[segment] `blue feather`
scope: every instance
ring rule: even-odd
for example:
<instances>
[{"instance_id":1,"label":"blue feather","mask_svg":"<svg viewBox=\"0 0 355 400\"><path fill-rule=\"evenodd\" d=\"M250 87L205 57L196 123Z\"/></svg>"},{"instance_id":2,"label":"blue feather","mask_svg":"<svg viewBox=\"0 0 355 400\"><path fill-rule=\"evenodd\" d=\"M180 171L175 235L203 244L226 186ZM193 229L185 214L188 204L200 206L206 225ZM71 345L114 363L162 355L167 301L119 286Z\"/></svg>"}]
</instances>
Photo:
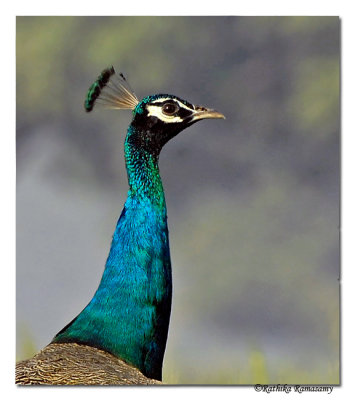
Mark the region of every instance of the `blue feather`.
<instances>
[{"instance_id":1,"label":"blue feather","mask_svg":"<svg viewBox=\"0 0 355 400\"><path fill-rule=\"evenodd\" d=\"M166 207L162 185L156 160L148 154L142 155L140 151L131 147L126 139L125 151L130 188L126 202L114 232L110 251L100 285L91 301L79 315L55 337L54 343L73 342L91 345L107 351L140 369L146 376L161 380L161 371L168 330L171 304L172 284ZM127 136L133 133L132 127ZM138 160L140 167L136 168Z\"/></svg>"},{"instance_id":2,"label":"blue feather","mask_svg":"<svg viewBox=\"0 0 355 400\"><path fill-rule=\"evenodd\" d=\"M129 186L128 197L114 232L111 247L100 284L91 301L80 314L57 334L52 343L72 342L93 346L111 353L137 368L148 377L161 380L163 359L167 338L171 307L172 281L166 207L163 187L159 172L158 163L159 154L165 143L194 122L206 118L225 118L216 111L193 105L175 96L167 95L148 96L140 102L126 88L108 99L120 107L127 107L134 104L133 120L128 130L125 142L125 157ZM89 90L90 112L96 99L100 97L114 72L112 69L99 76L100 91ZM152 112L157 108L161 111ZM120 97L124 93L125 98Z\"/></svg>"}]
</instances>

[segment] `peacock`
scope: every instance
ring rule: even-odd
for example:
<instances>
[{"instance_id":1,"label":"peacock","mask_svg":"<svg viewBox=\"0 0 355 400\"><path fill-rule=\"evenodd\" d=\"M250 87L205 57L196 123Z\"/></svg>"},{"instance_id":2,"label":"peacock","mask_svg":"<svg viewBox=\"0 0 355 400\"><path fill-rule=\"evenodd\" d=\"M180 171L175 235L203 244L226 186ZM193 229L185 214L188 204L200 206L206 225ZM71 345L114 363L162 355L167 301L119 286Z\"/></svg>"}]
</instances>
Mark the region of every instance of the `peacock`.
<instances>
[{"instance_id":1,"label":"peacock","mask_svg":"<svg viewBox=\"0 0 355 400\"><path fill-rule=\"evenodd\" d=\"M152 384L161 382L163 359L167 340L172 298L172 278L166 206L163 187L158 165L159 155L164 145L181 131L198 121L210 118L225 118L223 114L205 107L194 105L174 95L158 94L148 96L139 101L122 73L117 74L112 66L104 70L90 87L84 105L88 113L98 104L114 109L131 109L133 117L125 138L124 151L129 188L127 198L113 234L111 246L101 281L92 299L82 311L54 337L51 343L31 359L16 364L16 384L75 384L79 385Z\"/></svg>"}]
</instances>

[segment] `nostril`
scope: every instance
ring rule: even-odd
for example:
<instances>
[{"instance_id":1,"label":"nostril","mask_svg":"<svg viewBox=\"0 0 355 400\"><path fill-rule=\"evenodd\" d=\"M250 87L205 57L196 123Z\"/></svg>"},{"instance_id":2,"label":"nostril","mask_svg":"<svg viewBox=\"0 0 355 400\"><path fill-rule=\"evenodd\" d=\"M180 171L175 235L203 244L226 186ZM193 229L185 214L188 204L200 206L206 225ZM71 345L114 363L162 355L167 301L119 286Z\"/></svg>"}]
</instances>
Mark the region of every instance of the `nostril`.
<instances>
[{"instance_id":1,"label":"nostril","mask_svg":"<svg viewBox=\"0 0 355 400\"><path fill-rule=\"evenodd\" d=\"M207 111L207 108L206 108L202 106L195 106L195 110L200 111Z\"/></svg>"}]
</instances>

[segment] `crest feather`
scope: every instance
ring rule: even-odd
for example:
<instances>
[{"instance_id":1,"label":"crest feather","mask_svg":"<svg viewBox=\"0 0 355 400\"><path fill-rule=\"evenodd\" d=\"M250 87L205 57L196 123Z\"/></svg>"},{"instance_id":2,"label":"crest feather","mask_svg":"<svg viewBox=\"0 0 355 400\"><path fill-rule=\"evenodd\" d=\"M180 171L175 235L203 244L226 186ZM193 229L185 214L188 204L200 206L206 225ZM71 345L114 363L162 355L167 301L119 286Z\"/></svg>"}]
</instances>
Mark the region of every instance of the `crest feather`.
<instances>
[{"instance_id":1,"label":"crest feather","mask_svg":"<svg viewBox=\"0 0 355 400\"><path fill-rule=\"evenodd\" d=\"M137 97L131 88L123 74L121 72L117 75L112 65L110 68L103 70L94 83L89 88L84 105L86 111L91 112L95 104L100 104L107 108L118 109L134 109L139 102Z\"/></svg>"}]
</instances>

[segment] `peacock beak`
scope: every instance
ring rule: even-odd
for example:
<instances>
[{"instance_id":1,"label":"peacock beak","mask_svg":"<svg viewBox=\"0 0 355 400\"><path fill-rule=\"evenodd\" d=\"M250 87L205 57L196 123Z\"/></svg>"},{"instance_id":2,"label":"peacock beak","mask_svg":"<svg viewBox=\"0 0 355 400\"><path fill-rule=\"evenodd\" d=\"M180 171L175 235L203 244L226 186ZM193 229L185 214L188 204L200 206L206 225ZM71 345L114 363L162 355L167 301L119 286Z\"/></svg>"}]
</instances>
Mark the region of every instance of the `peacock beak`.
<instances>
[{"instance_id":1,"label":"peacock beak","mask_svg":"<svg viewBox=\"0 0 355 400\"><path fill-rule=\"evenodd\" d=\"M205 119L225 119L225 116L221 113L215 110L211 109L201 106L195 106L195 111L192 116L192 121L195 121Z\"/></svg>"}]
</instances>

